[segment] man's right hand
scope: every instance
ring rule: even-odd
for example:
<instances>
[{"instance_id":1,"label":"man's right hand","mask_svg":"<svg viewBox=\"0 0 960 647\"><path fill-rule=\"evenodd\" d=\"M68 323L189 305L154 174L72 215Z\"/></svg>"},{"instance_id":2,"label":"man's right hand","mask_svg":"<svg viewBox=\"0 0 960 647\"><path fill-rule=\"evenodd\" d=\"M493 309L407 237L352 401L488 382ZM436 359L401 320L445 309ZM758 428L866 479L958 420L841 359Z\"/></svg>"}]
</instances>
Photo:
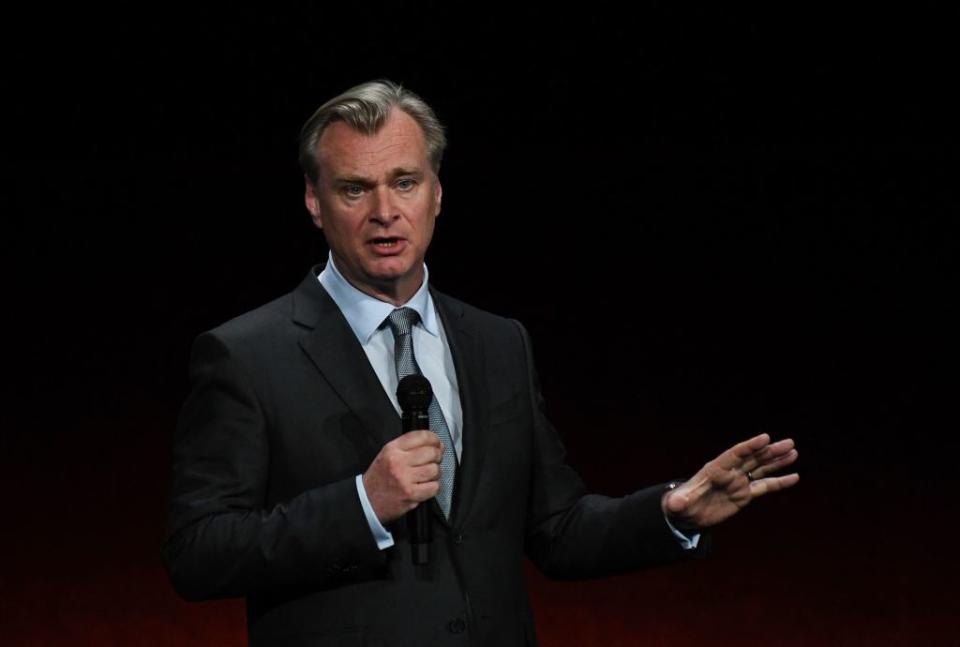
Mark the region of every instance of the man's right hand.
<instances>
[{"instance_id":1,"label":"man's right hand","mask_svg":"<svg viewBox=\"0 0 960 647\"><path fill-rule=\"evenodd\" d=\"M439 490L440 465L443 455L443 446L437 435L430 430L418 430L404 434L388 443L383 447L362 477L364 489L376 515L380 522L385 524L397 519L414 508L420 503L436 496Z\"/></svg>"}]
</instances>

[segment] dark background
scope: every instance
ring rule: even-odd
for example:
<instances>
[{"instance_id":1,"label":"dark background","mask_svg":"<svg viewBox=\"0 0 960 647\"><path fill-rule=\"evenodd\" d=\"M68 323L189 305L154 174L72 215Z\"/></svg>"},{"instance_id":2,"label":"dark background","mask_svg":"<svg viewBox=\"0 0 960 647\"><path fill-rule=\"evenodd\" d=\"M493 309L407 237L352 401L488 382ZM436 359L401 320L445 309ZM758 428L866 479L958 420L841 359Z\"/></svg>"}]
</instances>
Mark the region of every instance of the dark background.
<instances>
[{"instance_id":1,"label":"dark background","mask_svg":"<svg viewBox=\"0 0 960 647\"><path fill-rule=\"evenodd\" d=\"M956 14L923 9L718 7L653 5L629 11L593 2L575 9L397 4L321 10L310 2L271 12L236 9L38 10L3 23L3 219L5 379L0 441L4 509L0 519L0 641L5 645L241 645L246 637L242 601L188 604L175 597L160 564L171 433L184 394L189 343L196 334L293 288L327 249L303 208L295 145L299 126L325 99L361 81L386 75L423 95L447 125L450 143L441 172L445 206L428 260L435 285L471 303L522 320L532 332L548 405L576 466L593 490L613 494L692 473L717 451L760 431L798 440L800 486L760 502L715 532L713 556L705 561L588 583L552 583L529 571L543 645L942 645L956 641L956 385L957 265Z\"/></svg>"}]
</instances>

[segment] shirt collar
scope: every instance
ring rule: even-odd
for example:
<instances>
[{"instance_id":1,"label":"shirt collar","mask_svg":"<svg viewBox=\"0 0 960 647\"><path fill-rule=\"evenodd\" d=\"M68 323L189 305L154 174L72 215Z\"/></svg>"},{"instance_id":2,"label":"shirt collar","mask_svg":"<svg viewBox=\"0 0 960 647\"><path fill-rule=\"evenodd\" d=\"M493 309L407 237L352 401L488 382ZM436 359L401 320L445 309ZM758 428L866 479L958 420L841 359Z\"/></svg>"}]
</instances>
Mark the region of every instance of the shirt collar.
<instances>
[{"instance_id":1,"label":"shirt collar","mask_svg":"<svg viewBox=\"0 0 960 647\"><path fill-rule=\"evenodd\" d=\"M327 265L317 278L340 309L361 344L366 344L391 312L398 307L364 293L348 282L338 270L330 252ZM429 271L424 263L424 279L419 289L408 302L399 307L408 307L416 311L420 317L420 322L426 331L434 336L440 335L434 306L428 287Z\"/></svg>"}]
</instances>

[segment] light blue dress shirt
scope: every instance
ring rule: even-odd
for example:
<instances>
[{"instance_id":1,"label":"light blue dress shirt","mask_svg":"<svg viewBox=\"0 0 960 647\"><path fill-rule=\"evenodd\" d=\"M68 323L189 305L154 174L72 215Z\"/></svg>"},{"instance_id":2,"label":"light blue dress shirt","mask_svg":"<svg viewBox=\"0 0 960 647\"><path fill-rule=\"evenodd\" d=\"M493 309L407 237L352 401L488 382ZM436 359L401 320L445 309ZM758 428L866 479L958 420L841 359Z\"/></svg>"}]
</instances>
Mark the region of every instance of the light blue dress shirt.
<instances>
[{"instance_id":1,"label":"light blue dress shirt","mask_svg":"<svg viewBox=\"0 0 960 647\"><path fill-rule=\"evenodd\" d=\"M396 306L363 293L348 282L337 269L331 254L326 266L319 276L319 281L340 309L361 345L382 386L399 414L401 410L396 394L398 382L395 365L393 333L385 321L391 312L398 307L410 307L420 315L420 320L414 327L412 333L416 360L424 376L429 380L451 435L458 461L462 452L462 409L455 369L444 329L440 322L428 288L429 272L424 264L424 281L412 298L401 306ZM377 519L363 485L362 474L356 477L357 491L367 520L379 548L384 549L395 544L392 535Z\"/></svg>"},{"instance_id":2,"label":"light blue dress shirt","mask_svg":"<svg viewBox=\"0 0 960 647\"><path fill-rule=\"evenodd\" d=\"M420 321L413 327L413 343L417 362L423 374L430 382L449 429L458 460L462 452L462 409L455 369L444 329L439 320L428 286L429 272L424 264L424 281L412 298L401 306L396 306L363 293L348 282L337 269L331 253L327 265L317 278L341 311L356 336L385 391L399 414L401 410L396 395L398 381L395 367L393 334L385 320L396 307L411 307L420 315ZM364 513L379 548L384 549L395 544L392 535L380 522L373 510L359 473L355 480L358 493ZM683 547L687 549L695 548L699 540L699 533L689 538L666 521L668 525Z\"/></svg>"}]
</instances>

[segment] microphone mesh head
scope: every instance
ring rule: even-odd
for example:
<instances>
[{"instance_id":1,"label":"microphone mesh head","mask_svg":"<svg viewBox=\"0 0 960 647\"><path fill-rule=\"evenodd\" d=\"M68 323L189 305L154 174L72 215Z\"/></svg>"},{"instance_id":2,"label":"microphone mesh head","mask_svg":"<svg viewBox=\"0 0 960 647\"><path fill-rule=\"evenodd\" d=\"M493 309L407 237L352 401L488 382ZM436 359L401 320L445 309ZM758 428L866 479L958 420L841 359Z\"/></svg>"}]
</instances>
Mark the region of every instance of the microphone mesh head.
<instances>
[{"instance_id":1,"label":"microphone mesh head","mask_svg":"<svg viewBox=\"0 0 960 647\"><path fill-rule=\"evenodd\" d=\"M423 375L411 374L401 379L397 388L397 397L402 410L407 411L414 409L426 410L428 408L433 396L432 388L428 380Z\"/></svg>"}]
</instances>

